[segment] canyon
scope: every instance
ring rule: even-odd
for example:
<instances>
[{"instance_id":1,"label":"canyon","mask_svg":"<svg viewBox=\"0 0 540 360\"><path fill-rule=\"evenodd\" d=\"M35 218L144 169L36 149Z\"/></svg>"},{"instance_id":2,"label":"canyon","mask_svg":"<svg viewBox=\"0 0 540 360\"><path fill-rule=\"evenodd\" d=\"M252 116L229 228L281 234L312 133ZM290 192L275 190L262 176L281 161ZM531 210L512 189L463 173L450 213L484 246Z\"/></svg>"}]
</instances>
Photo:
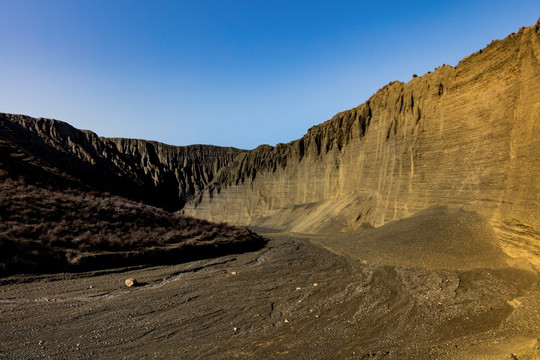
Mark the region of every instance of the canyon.
<instances>
[{"instance_id":1,"label":"canyon","mask_svg":"<svg viewBox=\"0 0 540 360\"><path fill-rule=\"evenodd\" d=\"M97 213L111 221L117 203L127 212L146 215L149 234L153 219L186 216L250 228L230 230L235 234L262 234L251 248L178 261L175 254L165 262L113 263L69 272L16 274L0 278L0 358L152 358L219 359L244 358L327 359L539 359L540 347L540 18L535 25L523 28L463 59L455 66L445 65L407 82L392 81L360 105L308 130L304 137L286 144L262 145L252 150L207 145L173 146L153 141L100 137L89 130L79 130L62 121L11 114L0 114L0 161L0 175L10 189L5 199L26 198L19 183L24 178L29 188L39 187L40 200L51 214L60 201L82 204L90 198ZM124 288L125 278L137 279L138 286ZM117 230L130 225L116 221Z\"/></svg>"},{"instance_id":2,"label":"canyon","mask_svg":"<svg viewBox=\"0 0 540 360\"><path fill-rule=\"evenodd\" d=\"M506 251L514 256L527 256L536 266L540 265L540 181L540 96L540 25L536 24L491 44L464 59L456 66L445 65L405 83L395 81L382 88L360 106L337 114L331 119L310 129L302 139L274 146L262 145L251 151L207 145L175 146L144 140L100 137L90 131L79 130L62 121L9 114L0 114L0 136L18 148L42 160L48 169L75 179L92 188L208 220L275 230L315 234L348 233L405 218L432 206L458 207L478 213L491 224Z\"/></svg>"}]
</instances>

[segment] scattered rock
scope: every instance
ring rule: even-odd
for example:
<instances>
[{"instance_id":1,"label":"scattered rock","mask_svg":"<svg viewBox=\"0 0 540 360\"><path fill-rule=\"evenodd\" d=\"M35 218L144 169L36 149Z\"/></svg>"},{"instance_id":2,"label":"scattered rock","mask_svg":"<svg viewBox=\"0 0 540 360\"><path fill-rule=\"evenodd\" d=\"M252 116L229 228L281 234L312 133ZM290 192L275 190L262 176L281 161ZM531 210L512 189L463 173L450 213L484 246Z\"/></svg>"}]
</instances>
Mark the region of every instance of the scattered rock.
<instances>
[{"instance_id":1,"label":"scattered rock","mask_svg":"<svg viewBox=\"0 0 540 360\"><path fill-rule=\"evenodd\" d=\"M125 284L128 288L129 287L137 286L138 283L136 279L132 278L129 278L125 280Z\"/></svg>"}]
</instances>

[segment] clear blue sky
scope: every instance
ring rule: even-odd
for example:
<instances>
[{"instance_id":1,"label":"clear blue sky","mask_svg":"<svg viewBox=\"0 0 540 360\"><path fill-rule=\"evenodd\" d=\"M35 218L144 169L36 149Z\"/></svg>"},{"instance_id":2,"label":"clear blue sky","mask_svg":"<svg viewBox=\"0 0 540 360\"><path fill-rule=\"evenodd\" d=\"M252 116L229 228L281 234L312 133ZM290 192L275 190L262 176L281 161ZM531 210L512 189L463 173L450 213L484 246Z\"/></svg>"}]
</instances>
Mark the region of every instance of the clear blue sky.
<instances>
[{"instance_id":1,"label":"clear blue sky","mask_svg":"<svg viewBox=\"0 0 540 360\"><path fill-rule=\"evenodd\" d=\"M92 130L102 136L142 138L178 145L201 143L240 147L248 149L264 143L273 145L301 137L309 128L330 118L336 113L361 104L378 89L393 80L409 81L413 73L420 75L444 63L454 65L462 58L484 47L493 39L503 38L520 27L533 25L540 15L540 0L424 1L391 1L207 0L174 1L54 0L0 0L0 112L20 113L63 120L79 128Z\"/></svg>"}]
</instances>

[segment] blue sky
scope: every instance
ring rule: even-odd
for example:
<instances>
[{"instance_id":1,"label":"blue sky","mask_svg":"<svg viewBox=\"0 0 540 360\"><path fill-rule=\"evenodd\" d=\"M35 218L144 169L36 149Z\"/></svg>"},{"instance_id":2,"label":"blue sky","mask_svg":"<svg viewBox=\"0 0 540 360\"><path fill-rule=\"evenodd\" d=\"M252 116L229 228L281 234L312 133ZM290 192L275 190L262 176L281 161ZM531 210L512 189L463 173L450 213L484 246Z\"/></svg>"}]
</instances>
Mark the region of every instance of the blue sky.
<instances>
[{"instance_id":1,"label":"blue sky","mask_svg":"<svg viewBox=\"0 0 540 360\"><path fill-rule=\"evenodd\" d=\"M336 113L360 105L381 87L393 80L409 81L413 73L421 75L444 63L454 65L462 58L486 46L491 40L503 38L520 27L533 25L540 15L540 1L377 1L221 0L164 1L36 0L0 0L0 112L20 113L63 120L78 128L89 129L102 136L142 138L178 145L211 144L251 149L261 144L288 142L302 136L308 128L329 119Z\"/></svg>"}]
</instances>

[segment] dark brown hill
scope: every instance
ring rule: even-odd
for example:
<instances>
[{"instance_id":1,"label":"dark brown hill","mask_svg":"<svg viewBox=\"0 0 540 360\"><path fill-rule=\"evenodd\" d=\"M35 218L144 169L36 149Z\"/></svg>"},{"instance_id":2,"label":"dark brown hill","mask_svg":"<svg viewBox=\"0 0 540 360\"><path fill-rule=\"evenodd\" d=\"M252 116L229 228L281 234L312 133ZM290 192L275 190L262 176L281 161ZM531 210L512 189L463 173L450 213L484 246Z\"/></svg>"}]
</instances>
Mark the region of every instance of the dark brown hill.
<instances>
[{"instance_id":1,"label":"dark brown hill","mask_svg":"<svg viewBox=\"0 0 540 360\"><path fill-rule=\"evenodd\" d=\"M0 179L0 276L16 273L36 273L66 271L76 271L139 265L178 263L257 249L264 245L264 240L247 229L221 224L216 224L169 212L162 209L107 194L86 193L75 190L56 191L27 184L22 180Z\"/></svg>"}]
</instances>

